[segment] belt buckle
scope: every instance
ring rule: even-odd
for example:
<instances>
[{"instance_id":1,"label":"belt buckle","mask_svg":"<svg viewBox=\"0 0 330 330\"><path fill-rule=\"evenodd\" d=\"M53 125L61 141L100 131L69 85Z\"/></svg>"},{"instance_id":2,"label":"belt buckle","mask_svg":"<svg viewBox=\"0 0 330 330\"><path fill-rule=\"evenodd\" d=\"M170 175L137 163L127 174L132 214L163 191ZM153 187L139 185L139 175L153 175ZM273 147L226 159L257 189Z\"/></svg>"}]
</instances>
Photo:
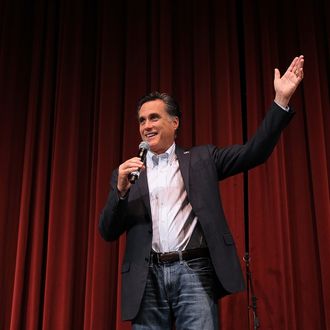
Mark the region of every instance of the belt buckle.
<instances>
[{"instance_id":1,"label":"belt buckle","mask_svg":"<svg viewBox=\"0 0 330 330\"><path fill-rule=\"evenodd\" d=\"M154 264L160 264L161 262L160 257L160 253L154 252L153 252L151 256L151 259Z\"/></svg>"}]
</instances>

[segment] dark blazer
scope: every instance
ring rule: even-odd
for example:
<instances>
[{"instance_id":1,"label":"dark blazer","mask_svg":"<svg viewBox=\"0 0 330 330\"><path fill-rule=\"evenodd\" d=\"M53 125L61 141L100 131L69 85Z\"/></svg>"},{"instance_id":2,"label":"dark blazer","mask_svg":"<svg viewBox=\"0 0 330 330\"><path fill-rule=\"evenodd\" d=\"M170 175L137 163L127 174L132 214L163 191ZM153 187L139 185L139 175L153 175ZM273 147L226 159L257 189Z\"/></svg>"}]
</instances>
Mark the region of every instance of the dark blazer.
<instances>
[{"instance_id":1,"label":"dark blazer","mask_svg":"<svg viewBox=\"0 0 330 330\"><path fill-rule=\"evenodd\" d=\"M176 153L188 198L202 228L218 280L224 289L222 295L228 294L244 290L244 280L232 235L227 224L221 203L218 185L218 181L233 175L252 168L262 163L268 158L275 146L283 129L289 122L293 115L293 111L286 112L273 103L261 125L254 136L244 145L234 145L224 148L218 148L212 145L198 146L186 151L176 146ZM137 315L145 287L148 271L149 258L152 240L152 224L146 172L142 172L138 181L131 187L128 197L123 200L119 199L116 188L117 182L118 170L114 170L112 177L110 192L105 206L100 217L99 226L100 233L105 240L115 240L126 231L126 247L124 261L122 267L122 319L127 320L133 319Z\"/></svg>"}]
</instances>

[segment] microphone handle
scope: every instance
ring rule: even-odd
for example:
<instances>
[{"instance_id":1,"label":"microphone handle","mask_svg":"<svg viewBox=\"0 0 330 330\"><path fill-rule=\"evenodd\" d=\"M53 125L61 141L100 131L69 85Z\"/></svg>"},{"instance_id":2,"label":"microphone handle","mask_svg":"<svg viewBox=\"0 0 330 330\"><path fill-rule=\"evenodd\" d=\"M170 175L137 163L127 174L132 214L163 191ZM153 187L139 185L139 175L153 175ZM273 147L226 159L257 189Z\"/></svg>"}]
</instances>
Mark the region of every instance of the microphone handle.
<instances>
[{"instance_id":1,"label":"microphone handle","mask_svg":"<svg viewBox=\"0 0 330 330\"><path fill-rule=\"evenodd\" d=\"M137 171L132 172L128 175L128 179L131 184L135 184L136 181L139 177L140 173L137 169Z\"/></svg>"}]
</instances>

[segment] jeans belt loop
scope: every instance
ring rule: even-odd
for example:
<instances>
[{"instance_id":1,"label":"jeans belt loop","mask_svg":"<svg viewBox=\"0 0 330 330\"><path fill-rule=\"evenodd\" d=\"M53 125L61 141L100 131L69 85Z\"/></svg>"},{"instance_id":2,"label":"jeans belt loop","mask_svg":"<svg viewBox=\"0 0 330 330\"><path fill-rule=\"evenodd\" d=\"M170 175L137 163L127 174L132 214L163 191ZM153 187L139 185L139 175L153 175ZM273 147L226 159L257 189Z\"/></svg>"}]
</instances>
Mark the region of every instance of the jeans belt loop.
<instances>
[{"instance_id":1,"label":"jeans belt loop","mask_svg":"<svg viewBox=\"0 0 330 330\"><path fill-rule=\"evenodd\" d=\"M178 251L180 264L182 265L183 264L182 251Z\"/></svg>"}]
</instances>

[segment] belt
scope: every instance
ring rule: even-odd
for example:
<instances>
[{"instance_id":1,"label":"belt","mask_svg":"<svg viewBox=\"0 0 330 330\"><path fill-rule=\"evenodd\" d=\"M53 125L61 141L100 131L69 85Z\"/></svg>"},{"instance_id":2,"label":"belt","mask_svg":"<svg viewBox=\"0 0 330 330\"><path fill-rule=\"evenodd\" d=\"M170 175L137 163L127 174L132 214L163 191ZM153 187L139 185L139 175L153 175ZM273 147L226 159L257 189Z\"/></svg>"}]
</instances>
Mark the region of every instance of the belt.
<instances>
[{"instance_id":1,"label":"belt","mask_svg":"<svg viewBox=\"0 0 330 330\"><path fill-rule=\"evenodd\" d=\"M196 258L203 257L207 257L209 256L209 252L208 248L198 248L194 249L190 249L182 251L169 252L163 253L157 253L152 251L150 255L151 259L151 262L155 264L168 263L184 260L190 260Z\"/></svg>"}]
</instances>

